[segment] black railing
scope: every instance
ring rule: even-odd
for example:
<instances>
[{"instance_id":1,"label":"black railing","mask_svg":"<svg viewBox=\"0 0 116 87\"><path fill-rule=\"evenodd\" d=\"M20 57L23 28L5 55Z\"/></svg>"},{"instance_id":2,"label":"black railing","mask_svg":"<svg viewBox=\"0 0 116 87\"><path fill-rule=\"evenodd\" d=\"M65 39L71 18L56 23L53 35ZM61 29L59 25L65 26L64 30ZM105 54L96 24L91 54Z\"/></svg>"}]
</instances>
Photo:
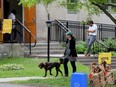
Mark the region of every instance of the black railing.
<instances>
[{"instance_id":1,"label":"black railing","mask_svg":"<svg viewBox=\"0 0 116 87\"><path fill-rule=\"evenodd\" d=\"M81 24L81 22L77 21L61 20L59 20L61 23L74 33L74 34L76 38L76 39L80 41L81 40L85 41L87 38L87 34L86 30L88 29L88 25L84 24ZM98 32L97 39L100 40L106 39L109 38L116 38L116 25L106 24L95 23L98 25Z\"/></svg>"},{"instance_id":2,"label":"black railing","mask_svg":"<svg viewBox=\"0 0 116 87\"><path fill-rule=\"evenodd\" d=\"M99 52L110 52L109 48L104 42L100 40L96 40L95 43L94 42L92 49L93 47L92 52L94 54L99 54Z\"/></svg>"},{"instance_id":3,"label":"black railing","mask_svg":"<svg viewBox=\"0 0 116 87\"><path fill-rule=\"evenodd\" d=\"M19 30L23 32L24 33L19 32L19 34L20 38L23 38L19 40L21 41L19 42L22 43L29 49L29 53L31 56L31 48L36 46L36 38L27 27L22 24L24 23L22 23L18 20L16 20L16 27L21 28ZM33 46L32 44L31 40L32 42L32 38L34 38L34 41L35 39ZM25 37L28 38L28 40L25 40ZM25 35L26 35L27 36L25 36Z\"/></svg>"},{"instance_id":4,"label":"black railing","mask_svg":"<svg viewBox=\"0 0 116 87\"><path fill-rule=\"evenodd\" d=\"M81 22L75 21L59 20L55 20L53 23L53 25L51 29L51 36L50 34L51 38L51 41L57 41L62 42L66 41L65 34L67 31L72 31L74 34L78 42L79 41L85 41L87 38L87 34L86 30L88 29L88 25L84 24L81 24ZM108 46L104 44L103 40L105 39L112 38L116 38L116 25L104 24L95 23L98 25L98 32L97 39L93 46L93 54L98 54L100 52L104 51L108 52L110 51ZM96 51L98 52L95 52Z\"/></svg>"},{"instance_id":5,"label":"black railing","mask_svg":"<svg viewBox=\"0 0 116 87\"><path fill-rule=\"evenodd\" d=\"M23 43L29 50L29 54L31 55L31 47L37 46L36 45L36 38L27 27L24 26L23 23L22 23L18 20L17 19L14 25L13 23L13 27L15 25L17 36L15 42L13 39L13 35L11 35L11 39L7 42L5 43L21 43L19 44ZM0 28L2 31L3 20L4 19L0 19ZM33 45L32 46L31 38L35 38L33 39L35 40ZM25 38L25 36L27 38L28 36L28 40L26 43ZM6 40L2 41L5 42L5 41ZM25 35L26 32L26 36Z\"/></svg>"},{"instance_id":6,"label":"black railing","mask_svg":"<svg viewBox=\"0 0 116 87\"><path fill-rule=\"evenodd\" d=\"M52 22L52 26L50 31L51 33L50 37L51 41L57 41L62 42L66 41L65 34L68 30L69 32L69 29L65 26L58 20L54 20L56 21Z\"/></svg>"}]
</instances>

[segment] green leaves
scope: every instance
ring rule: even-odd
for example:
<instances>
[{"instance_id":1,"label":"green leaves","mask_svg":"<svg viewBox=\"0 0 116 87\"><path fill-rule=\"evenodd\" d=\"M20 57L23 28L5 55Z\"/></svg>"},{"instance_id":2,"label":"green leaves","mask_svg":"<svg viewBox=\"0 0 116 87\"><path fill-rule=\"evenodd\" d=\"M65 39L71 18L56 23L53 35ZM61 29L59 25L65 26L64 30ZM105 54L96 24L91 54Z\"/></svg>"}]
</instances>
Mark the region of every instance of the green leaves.
<instances>
[{"instance_id":1,"label":"green leaves","mask_svg":"<svg viewBox=\"0 0 116 87\"><path fill-rule=\"evenodd\" d=\"M79 41L77 45L76 44L76 49L78 54L84 54L86 50L86 43L82 41Z\"/></svg>"},{"instance_id":2,"label":"green leaves","mask_svg":"<svg viewBox=\"0 0 116 87\"><path fill-rule=\"evenodd\" d=\"M95 14L95 15L99 15L100 11L101 10L97 7L93 5L89 2L85 2L84 4L83 2L83 6L87 11L89 16L91 16Z\"/></svg>"},{"instance_id":3,"label":"green leaves","mask_svg":"<svg viewBox=\"0 0 116 87\"><path fill-rule=\"evenodd\" d=\"M21 5L21 4L26 7L30 7L36 5L37 4L41 4L41 3L46 6L47 6L53 2L57 0L20 0L19 5Z\"/></svg>"},{"instance_id":4,"label":"green leaves","mask_svg":"<svg viewBox=\"0 0 116 87\"><path fill-rule=\"evenodd\" d=\"M63 0L61 3L61 5L67 8L68 10L73 11L78 11L82 9L86 9L84 10L87 11L89 16L93 15L96 14L94 15L99 15L100 11L100 9L92 4L92 2L101 3L105 2L103 1L105 0L82 0L84 1L80 0L74 0L72 4L72 2L70 2L70 0L65 1Z\"/></svg>"},{"instance_id":5,"label":"green leaves","mask_svg":"<svg viewBox=\"0 0 116 87\"><path fill-rule=\"evenodd\" d=\"M78 0L74 0L72 3L71 0L66 0L68 1L64 0L61 2L60 1L60 5L65 7L70 11L79 11L82 7L83 4Z\"/></svg>"},{"instance_id":6,"label":"green leaves","mask_svg":"<svg viewBox=\"0 0 116 87\"><path fill-rule=\"evenodd\" d=\"M41 3L48 7L48 5L57 0L40 0Z\"/></svg>"},{"instance_id":7,"label":"green leaves","mask_svg":"<svg viewBox=\"0 0 116 87\"><path fill-rule=\"evenodd\" d=\"M20 0L19 5L21 5L21 4L26 7L30 7L35 5L35 4L40 2L40 0Z\"/></svg>"}]
</instances>

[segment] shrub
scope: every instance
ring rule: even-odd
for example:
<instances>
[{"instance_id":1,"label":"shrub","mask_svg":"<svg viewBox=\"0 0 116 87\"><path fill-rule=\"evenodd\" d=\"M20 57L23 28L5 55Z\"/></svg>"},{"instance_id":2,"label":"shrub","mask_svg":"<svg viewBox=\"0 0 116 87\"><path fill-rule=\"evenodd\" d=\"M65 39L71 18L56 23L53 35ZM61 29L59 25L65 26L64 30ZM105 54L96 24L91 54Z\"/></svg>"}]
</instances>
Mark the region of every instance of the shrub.
<instances>
[{"instance_id":1,"label":"shrub","mask_svg":"<svg viewBox=\"0 0 116 87\"><path fill-rule=\"evenodd\" d=\"M77 53L80 54L84 54L86 50L86 43L82 41L79 41L76 46Z\"/></svg>"},{"instance_id":2,"label":"shrub","mask_svg":"<svg viewBox=\"0 0 116 87\"><path fill-rule=\"evenodd\" d=\"M4 64L0 66L0 70L5 71L20 70L24 69L23 65L19 64Z\"/></svg>"},{"instance_id":3,"label":"shrub","mask_svg":"<svg viewBox=\"0 0 116 87\"><path fill-rule=\"evenodd\" d=\"M113 52L114 51L115 53L116 49L116 39L111 39L111 38L103 40L103 43L110 48L108 49L104 47L100 44L96 42L95 41L94 46L92 46L91 52L93 53L106 52L108 51Z\"/></svg>"},{"instance_id":4,"label":"shrub","mask_svg":"<svg viewBox=\"0 0 116 87\"><path fill-rule=\"evenodd\" d=\"M107 50L107 48L105 48L100 44L99 44L96 42L95 42L91 49L91 53L96 54L100 52L106 52Z\"/></svg>"},{"instance_id":5,"label":"shrub","mask_svg":"<svg viewBox=\"0 0 116 87\"><path fill-rule=\"evenodd\" d=\"M114 39L108 38L110 39L106 39L105 38L104 43L109 47L110 51L116 51L116 39Z\"/></svg>"}]
</instances>

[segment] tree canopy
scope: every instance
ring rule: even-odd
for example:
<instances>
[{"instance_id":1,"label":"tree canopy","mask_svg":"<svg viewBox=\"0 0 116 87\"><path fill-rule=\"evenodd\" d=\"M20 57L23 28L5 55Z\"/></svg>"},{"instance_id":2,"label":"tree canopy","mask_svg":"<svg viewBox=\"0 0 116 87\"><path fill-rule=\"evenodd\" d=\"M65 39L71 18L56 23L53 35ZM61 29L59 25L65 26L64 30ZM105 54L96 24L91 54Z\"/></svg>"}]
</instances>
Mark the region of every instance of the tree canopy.
<instances>
[{"instance_id":1,"label":"tree canopy","mask_svg":"<svg viewBox=\"0 0 116 87\"><path fill-rule=\"evenodd\" d=\"M22 4L23 6L30 7L36 4L41 4L41 3L45 6L47 6L53 2L57 0L20 0L19 5Z\"/></svg>"},{"instance_id":2,"label":"tree canopy","mask_svg":"<svg viewBox=\"0 0 116 87\"><path fill-rule=\"evenodd\" d=\"M112 8L113 8L116 13L116 0L66 0L68 1L65 0L63 1L62 1L61 5L65 6L66 8L70 10L77 11L82 9L86 9L88 13L89 17L90 16L95 14L98 15L101 13L102 10L116 25L116 18L112 16L111 11L110 12L107 8L111 7Z\"/></svg>"},{"instance_id":3,"label":"tree canopy","mask_svg":"<svg viewBox=\"0 0 116 87\"><path fill-rule=\"evenodd\" d=\"M98 15L99 15L102 10L116 25L116 18L112 16L111 12L106 8L110 7L113 8L114 11L116 11L116 0L60 0L59 1L58 5L59 4L62 6L64 6L68 9L74 11L78 11L82 9L86 9L88 11L88 15L90 15L90 16L95 14ZM20 0L20 3L18 4L21 4L25 6L29 6L27 7L33 6L33 5L42 3L45 7L48 7L48 5L55 1L58 1L58 0Z\"/></svg>"}]
</instances>

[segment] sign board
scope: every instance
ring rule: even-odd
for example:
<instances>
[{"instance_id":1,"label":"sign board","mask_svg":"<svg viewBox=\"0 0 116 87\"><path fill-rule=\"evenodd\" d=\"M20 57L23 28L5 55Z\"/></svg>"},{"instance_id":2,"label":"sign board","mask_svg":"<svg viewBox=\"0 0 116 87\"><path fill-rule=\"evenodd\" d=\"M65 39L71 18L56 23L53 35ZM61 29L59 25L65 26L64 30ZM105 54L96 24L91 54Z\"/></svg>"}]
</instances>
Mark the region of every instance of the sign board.
<instances>
[{"instance_id":1,"label":"sign board","mask_svg":"<svg viewBox=\"0 0 116 87\"><path fill-rule=\"evenodd\" d=\"M11 34L12 26L12 20L10 19L4 19L3 22L3 29L2 33L4 34L7 33Z\"/></svg>"},{"instance_id":2,"label":"sign board","mask_svg":"<svg viewBox=\"0 0 116 87\"><path fill-rule=\"evenodd\" d=\"M109 64L111 64L111 61L112 53L99 53L98 62L98 64L101 64L101 62L105 61Z\"/></svg>"}]
</instances>

